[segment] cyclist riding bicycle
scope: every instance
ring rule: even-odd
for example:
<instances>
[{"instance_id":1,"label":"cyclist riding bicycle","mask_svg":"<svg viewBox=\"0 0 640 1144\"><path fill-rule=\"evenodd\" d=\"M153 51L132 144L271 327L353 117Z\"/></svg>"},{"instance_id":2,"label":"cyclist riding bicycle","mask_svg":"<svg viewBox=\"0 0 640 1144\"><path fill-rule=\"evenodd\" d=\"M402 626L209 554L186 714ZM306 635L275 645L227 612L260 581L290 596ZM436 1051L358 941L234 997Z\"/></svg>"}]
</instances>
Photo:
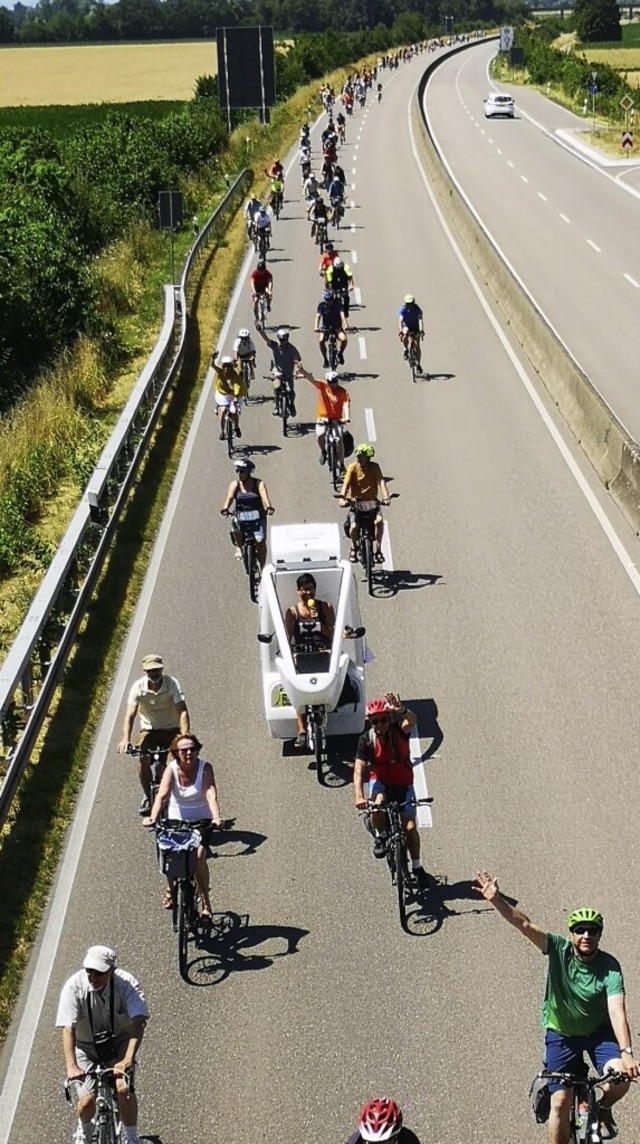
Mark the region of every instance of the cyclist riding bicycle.
<instances>
[{"instance_id":1,"label":"cyclist riding bicycle","mask_svg":"<svg viewBox=\"0 0 640 1144\"><path fill-rule=\"evenodd\" d=\"M240 372L234 366L234 359L229 354L222 357L219 366L217 363L218 351L214 351L211 361L216 377L214 388L216 408L216 414L220 419L220 439L224 441L226 433L226 417L230 416L234 424L235 432L238 439L242 436L239 424L240 413L242 406L242 400L247 398L247 388Z\"/></svg>"},{"instance_id":2,"label":"cyclist riding bicycle","mask_svg":"<svg viewBox=\"0 0 640 1144\"><path fill-rule=\"evenodd\" d=\"M281 178L273 178L270 185L269 202L271 209L275 211L277 205L282 206L284 190L284 183Z\"/></svg>"},{"instance_id":3,"label":"cyclist riding bicycle","mask_svg":"<svg viewBox=\"0 0 640 1144\"><path fill-rule=\"evenodd\" d=\"M410 736L418 721L415 714L407 709L393 693L387 693L384 697L371 700L366 707L367 722L358 743L354 771L354 801L357 809L366 809L368 805L363 786L365 771L369 774L369 800L382 807L389 800L402 804L415 800L413 769L410 751ZM411 857L412 875L421 887L427 883L427 877L420 862L420 839L416 824L414 806L403 806L402 817L409 853ZM383 813L372 811L371 822L374 835L373 855L377 858L384 857L386 848L387 816Z\"/></svg>"},{"instance_id":4,"label":"cyclist riding bicycle","mask_svg":"<svg viewBox=\"0 0 640 1144\"><path fill-rule=\"evenodd\" d=\"M342 111L339 111L336 117L336 124L340 143L344 145L346 134L346 118Z\"/></svg>"},{"instance_id":5,"label":"cyclist riding bicycle","mask_svg":"<svg viewBox=\"0 0 640 1144\"><path fill-rule=\"evenodd\" d=\"M311 222L311 229L310 234L313 239L316 234L317 224L322 221L326 226L328 222L327 206L323 198L319 195L312 199L307 209L307 217Z\"/></svg>"},{"instance_id":6,"label":"cyclist riding bicycle","mask_svg":"<svg viewBox=\"0 0 640 1144\"><path fill-rule=\"evenodd\" d=\"M311 573L306 572L298 576L296 583L298 599L297 603L288 609L285 616L285 626L288 638L293 650L294 663L298 654L303 651L330 652L335 628L335 614L333 606L326 601L316 599L316 581ZM306 712L302 710L296 713L297 729L296 748L303 749L306 743L306 729L307 725Z\"/></svg>"},{"instance_id":7,"label":"cyclist riding bicycle","mask_svg":"<svg viewBox=\"0 0 640 1144\"><path fill-rule=\"evenodd\" d=\"M403 1125L403 1114L396 1102L386 1097L370 1099L359 1114L357 1130L347 1139L346 1144L355 1144L380 1142L393 1140L397 1144L420 1144L418 1137L409 1129Z\"/></svg>"},{"instance_id":8,"label":"cyclist riding bicycle","mask_svg":"<svg viewBox=\"0 0 640 1144\"><path fill-rule=\"evenodd\" d=\"M260 525L253 532L258 560L262 568L265 564L267 555L266 534L266 518L274 513L266 485L262 479L254 476L255 466L254 462L246 458L238 458L234 463L236 478L231 483L220 511L223 516L232 516L230 537L235 548L241 549L243 540L242 528L236 514L240 512L258 511L260 515Z\"/></svg>"},{"instance_id":9,"label":"cyclist riding bicycle","mask_svg":"<svg viewBox=\"0 0 640 1144\"><path fill-rule=\"evenodd\" d=\"M287 327L281 326L277 331L275 339L269 337L263 329L259 327L258 332L272 353L274 370L278 370L281 377L288 381L289 397L289 413L292 417L296 417L295 392L295 373L297 365L301 362L301 356L296 346L290 342L290 333ZM274 408L273 415L278 416L278 410Z\"/></svg>"},{"instance_id":10,"label":"cyclist riding bicycle","mask_svg":"<svg viewBox=\"0 0 640 1144\"><path fill-rule=\"evenodd\" d=\"M114 1069L116 1093L123 1130L123 1144L140 1144L137 1128L138 1106L134 1083L136 1056L143 1038L149 1012L141 986L133 975L117 967L116 953L110 946L96 945L88 949L83 960L83 968L68 979L61 989L55 1024L61 1030L67 1080L71 1082L79 1123L80 1134L74 1134L74 1142L90 1144L94 1138L92 1121L95 1114L95 1079L88 1075L96 1065Z\"/></svg>"},{"instance_id":11,"label":"cyclist riding bicycle","mask_svg":"<svg viewBox=\"0 0 640 1144\"><path fill-rule=\"evenodd\" d=\"M254 232L254 223L255 215L262 209L262 205L259 199L254 195L249 198L245 206L245 219L247 234L250 240L253 240Z\"/></svg>"},{"instance_id":12,"label":"cyclist riding bicycle","mask_svg":"<svg viewBox=\"0 0 640 1144\"><path fill-rule=\"evenodd\" d=\"M334 260L338 257L338 253L335 249L333 243L327 242L324 250L320 258L319 265L319 275L326 280L326 273L329 267L333 264Z\"/></svg>"},{"instance_id":13,"label":"cyclist riding bicycle","mask_svg":"<svg viewBox=\"0 0 640 1144\"><path fill-rule=\"evenodd\" d=\"M284 169L282 164L279 159L276 158L269 169L264 171L268 178L282 181L284 184Z\"/></svg>"},{"instance_id":14,"label":"cyclist riding bicycle","mask_svg":"<svg viewBox=\"0 0 640 1144\"><path fill-rule=\"evenodd\" d=\"M376 511L374 523L374 538L375 542L374 559L377 563L384 563L384 558L381 548L384 529L383 518L375 502L380 501L385 505L389 504L390 495L379 464L373 460L375 453L374 447L366 442L357 446L355 450L356 460L348 466L340 493L340 503L342 507L350 506L347 521L351 545L349 560L354 564L357 560L357 544L360 528L358 517L358 510L362 513L369 508Z\"/></svg>"},{"instance_id":15,"label":"cyclist riding bicycle","mask_svg":"<svg viewBox=\"0 0 640 1144\"><path fill-rule=\"evenodd\" d=\"M419 367L421 363L421 350L420 341L424 337L423 314L413 295L407 294L398 313L399 321L399 330L398 335L404 346L404 359L407 360L409 355L409 344L411 337L415 338L417 361Z\"/></svg>"},{"instance_id":16,"label":"cyclist riding bicycle","mask_svg":"<svg viewBox=\"0 0 640 1144\"><path fill-rule=\"evenodd\" d=\"M319 183L314 174L311 171L303 183L303 194L306 201L310 203L319 196L321 188Z\"/></svg>"},{"instance_id":17,"label":"cyclist riding bicycle","mask_svg":"<svg viewBox=\"0 0 640 1144\"><path fill-rule=\"evenodd\" d=\"M344 356L347 346L347 325L341 300L330 290L325 290L321 301L316 308L314 330L319 336L319 347L322 355L324 368L331 368L327 357L326 346L327 336L332 333L336 335L338 352L338 362L344 365Z\"/></svg>"},{"instance_id":18,"label":"cyclist riding bicycle","mask_svg":"<svg viewBox=\"0 0 640 1144\"><path fill-rule=\"evenodd\" d=\"M149 810L149 801L152 778L152 753L155 748L166 750L178 732L187 733L190 728L190 717L182 688L178 679L165 673L163 659L160 655L151 654L143 656L142 665L144 675L135 681L129 691L121 738L117 749L119 754L127 753L131 745L132 732L136 717L139 717L138 752L138 777L143 790L143 797L139 813L145 815Z\"/></svg>"},{"instance_id":19,"label":"cyclist riding bicycle","mask_svg":"<svg viewBox=\"0 0 640 1144\"><path fill-rule=\"evenodd\" d=\"M265 206L260 206L254 217L254 226L256 239L259 239L261 235L265 235L268 247L271 236L271 218Z\"/></svg>"},{"instance_id":20,"label":"cyclist riding bicycle","mask_svg":"<svg viewBox=\"0 0 640 1144\"><path fill-rule=\"evenodd\" d=\"M326 429L329 422L339 425L340 431L338 443L338 457L340 465L344 467L344 447L342 433L344 425L348 423L350 411L350 400L347 390L342 386L338 384L338 374L334 371L328 371L324 381L315 379L312 373L305 369L301 363L298 368L298 372L318 390L318 400L316 410L316 435L320 452L319 465L325 465L327 458L325 446L326 440Z\"/></svg>"},{"instance_id":21,"label":"cyclist riding bicycle","mask_svg":"<svg viewBox=\"0 0 640 1144\"><path fill-rule=\"evenodd\" d=\"M342 183L344 188L346 185L346 176L344 171L340 164L336 162L333 166L333 177Z\"/></svg>"},{"instance_id":22,"label":"cyclist riding bicycle","mask_svg":"<svg viewBox=\"0 0 640 1144\"><path fill-rule=\"evenodd\" d=\"M626 1009L624 982L620 962L600 948L604 921L601 913L590 907L582 907L570 912L567 921L570 938L548 932L533 923L521 910L512 905L500 892L497 880L484 870L476 873L475 888L496 911L548 958L547 981L543 1011L543 1025L545 1029L545 1069L579 1075L585 1071L584 1054L588 1055L599 1074L609 1067L632 1078L640 1076L640 1064L633 1053L631 1035ZM573 1098L572 1087L550 1079L551 1105L548 1127L549 1144L567 1144L570 1138L570 1116ZM610 1138L617 1132L611 1109L629 1090L628 1084L605 1085L598 1115Z\"/></svg>"},{"instance_id":23,"label":"cyclist riding bicycle","mask_svg":"<svg viewBox=\"0 0 640 1144\"><path fill-rule=\"evenodd\" d=\"M267 311L270 311L273 297L273 277L264 260L260 259L257 263L256 268L249 277L249 288L252 296L254 318L257 326L259 322L259 309L258 300L263 295L266 299Z\"/></svg>"},{"instance_id":24,"label":"cyclist riding bicycle","mask_svg":"<svg viewBox=\"0 0 640 1144\"><path fill-rule=\"evenodd\" d=\"M336 256L326 270L325 281L328 290L332 290L341 302L346 320L348 319L350 306L350 292L354 285L353 274L351 269L340 257Z\"/></svg>"},{"instance_id":25,"label":"cyclist riding bicycle","mask_svg":"<svg viewBox=\"0 0 640 1144\"><path fill-rule=\"evenodd\" d=\"M255 374L256 356L256 347L250 335L250 331L246 328L243 328L238 331L238 335L233 344L234 364L237 369L242 373L242 367L245 362L249 365L250 376L252 380Z\"/></svg>"}]
</instances>

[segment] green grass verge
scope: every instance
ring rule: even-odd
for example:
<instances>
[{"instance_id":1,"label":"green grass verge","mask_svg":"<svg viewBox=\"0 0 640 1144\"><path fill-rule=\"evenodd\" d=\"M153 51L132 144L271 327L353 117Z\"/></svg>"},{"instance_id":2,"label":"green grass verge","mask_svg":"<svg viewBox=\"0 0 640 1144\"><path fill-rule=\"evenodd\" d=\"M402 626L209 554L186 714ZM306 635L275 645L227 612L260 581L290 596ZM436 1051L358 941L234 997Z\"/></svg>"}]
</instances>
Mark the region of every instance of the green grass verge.
<instances>
[{"instance_id":1,"label":"green grass verge","mask_svg":"<svg viewBox=\"0 0 640 1144\"><path fill-rule=\"evenodd\" d=\"M640 48L640 22L635 22L622 25L622 41L616 41L583 43L576 40L575 47L576 53L593 49L610 49L613 51L628 48Z\"/></svg>"}]
</instances>

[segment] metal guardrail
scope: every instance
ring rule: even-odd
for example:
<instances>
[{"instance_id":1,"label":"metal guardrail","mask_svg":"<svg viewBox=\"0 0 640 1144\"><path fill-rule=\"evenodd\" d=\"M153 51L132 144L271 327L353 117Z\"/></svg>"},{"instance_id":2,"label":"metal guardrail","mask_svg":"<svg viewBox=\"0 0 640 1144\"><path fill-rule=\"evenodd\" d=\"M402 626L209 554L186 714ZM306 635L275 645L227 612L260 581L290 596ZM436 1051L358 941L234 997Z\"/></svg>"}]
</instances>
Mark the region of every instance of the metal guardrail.
<instances>
[{"instance_id":1,"label":"metal guardrail","mask_svg":"<svg viewBox=\"0 0 640 1144\"><path fill-rule=\"evenodd\" d=\"M229 217L253 180L251 170L242 171L199 234L186 259L178 286L164 286L164 320L158 340L100 457L73 518L0 671L0 743L4 760L4 777L0 791L0 828L5 822L18 785L28 763L99 576L125 502L169 391L179 377L186 343L188 320L205 259L226 229Z\"/></svg>"}]
</instances>

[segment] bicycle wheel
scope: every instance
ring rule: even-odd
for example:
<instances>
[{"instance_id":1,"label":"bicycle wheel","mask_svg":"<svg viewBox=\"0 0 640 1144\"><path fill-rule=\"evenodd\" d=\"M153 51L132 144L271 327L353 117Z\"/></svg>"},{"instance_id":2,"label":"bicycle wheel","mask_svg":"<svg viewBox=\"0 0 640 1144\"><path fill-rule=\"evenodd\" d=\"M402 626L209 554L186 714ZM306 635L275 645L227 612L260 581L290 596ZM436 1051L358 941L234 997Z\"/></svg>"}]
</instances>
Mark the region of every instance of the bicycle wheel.
<instances>
[{"instance_id":1,"label":"bicycle wheel","mask_svg":"<svg viewBox=\"0 0 640 1144\"><path fill-rule=\"evenodd\" d=\"M370 532L367 526L361 530L361 561L368 590L369 595L373 595L374 571L373 540Z\"/></svg>"},{"instance_id":2,"label":"bicycle wheel","mask_svg":"<svg viewBox=\"0 0 640 1144\"><path fill-rule=\"evenodd\" d=\"M316 776L319 783L324 786L324 776L323 769L325 754L325 733L324 724L320 717L314 721L313 736L313 747L315 759Z\"/></svg>"},{"instance_id":3,"label":"bicycle wheel","mask_svg":"<svg viewBox=\"0 0 640 1144\"><path fill-rule=\"evenodd\" d=\"M251 370L247 361L243 361L242 366L242 376L246 389L246 399L248 403L250 399Z\"/></svg>"},{"instance_id":4,"label":"bicycle wheel","mask_svg":"<svg viewBox=\"0 0 640 1144\"><path fill-rule=\"evenodd\" d=\"M120 1135L119 1128L116 1124L114 1104L110 1104L112 1105L101 1108L99 1115L95 1124L92 1139L92 1144L118 1144Z\"/></svg>"},{"instance_id":5,"label":"bicycle wheel","mask_svg":"<svg viewBox=\"0 0 640 1144\"><path fill-rule=\"evenodd\" d=\"M328 352L328 358L331 371L336 371L338 353L337 355L337 340L334 334L329 337Z\"/></svg>"},{"instance_id":6,"label":"bicycle wheel","mask_svg":"<svg viewBox=\"0 0 640 1144\"><path fill-rule=\"evenodd\" d=\"M405 893L407 889L406 882L406 845L403 837L399 836L395 841L396 890L400 919L403 930L408 933Z\"/></svg>"},{"instance_id":7,"label":"bicycle wheel","mask_svg":"<svg viewBox=\"0 0 640 1144\"><path fill-rule=\"evenodd\" d=\"M338 449L336 441L333 441L330 457L330 469L332 481L334 489L338 489L340 482L340 466Z\"/></svg>"},{"instance_id":8,"label":"bicycle wheel","mask_svg":"<svg viewBox=\"0 0 640 1144\"><path fill-rule=\"evenodd\" d=\"M229 459L233 457L234 447L233 443L234 437L234 422L229 412L227 411L225 430Z\"/></svg>"},{"instance_id":9,"label":"bicycle wheel","mask_svg":"<svg viewBox=\"0 0 640 1144\"><path fill-rule=\"evenodd\" d=\"M287 433L289 412L289 391L288 386L283 380L280 387L280 410L279 408L282 424L282 429L284 437L287 437Z\"/></svg>"},{"instance_id":10,"label":"bicycle wheel","mask_svg":"<svg viewBox=\"0 0 640 1144\"><path fill-rule=\"evenodd\" d=\"M190 898L192 893L190 885L182 878L177 886L178 892L178 947L179 971L182 978L187 980L188 953L190 922Z\"/></svg>"},{"instance_id":11,"label":"bicycle wheel","mask_svg":"<svg viewBox=\"0 0 640 1144\"><path fill-rule=\"evenodd\" d=\"M247 546L247 560L248 564L247 571L249 579L250 595L252 602L257 603L258 597L258 593L261 575L261 571L254 542L252 540Z\"/></svg>"}]
</instances>

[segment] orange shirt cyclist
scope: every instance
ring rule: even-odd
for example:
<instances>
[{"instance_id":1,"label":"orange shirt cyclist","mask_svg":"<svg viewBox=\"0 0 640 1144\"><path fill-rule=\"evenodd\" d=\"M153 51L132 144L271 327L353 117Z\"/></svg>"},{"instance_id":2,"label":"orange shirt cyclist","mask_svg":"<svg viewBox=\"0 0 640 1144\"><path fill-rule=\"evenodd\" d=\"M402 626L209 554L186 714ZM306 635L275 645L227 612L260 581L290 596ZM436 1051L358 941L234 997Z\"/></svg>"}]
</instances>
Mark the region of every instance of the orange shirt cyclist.
<instances>
[{"instance_id":1,"label":"orange shirt cyclist","mask_svg":"<svg viewBox=\"0 0 640 1144\"><path fill-rule=\"evenodd\" d=\"M312 373L300 364L297 371L318 390L318 399L316 409L316 435L320 451L319 464L323 466L326 462L326 453L325 444L327 423L331 421L340 424L340 434L338 442L338 457L342 468L344 468L344 449L342 435L342 426L348 423L350 415L350 400L347 390L342 386L338 384L338 374L334 371L328 371L325 380L318 380L314 378Z\"/></svg>"}]
</instances>

